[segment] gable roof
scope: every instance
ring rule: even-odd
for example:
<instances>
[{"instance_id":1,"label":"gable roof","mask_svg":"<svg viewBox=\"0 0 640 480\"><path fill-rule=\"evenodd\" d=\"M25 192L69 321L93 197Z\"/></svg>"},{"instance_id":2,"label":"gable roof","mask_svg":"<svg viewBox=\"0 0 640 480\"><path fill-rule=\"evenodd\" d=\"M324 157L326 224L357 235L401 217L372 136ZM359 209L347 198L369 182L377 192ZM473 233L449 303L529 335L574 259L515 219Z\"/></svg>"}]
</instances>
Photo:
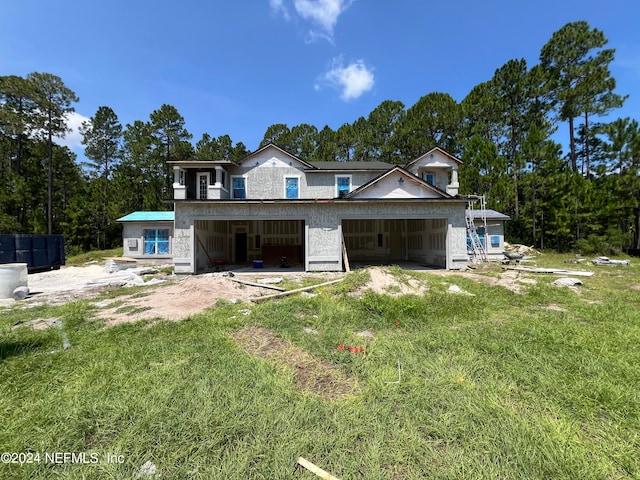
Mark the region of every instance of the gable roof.
<instances>
[{"instance_id":1,"label":"gable roof","mask_svg":"<svg viewBox=\"0 0 640 480\"><path fill-rule=\"evenodd\" d=\"M149 221L147 222L158 221L174 221L174 211L137 211L131 213L116 220L118 222Z\"/></svg>"},{"instance_id":2,"label":"gable roof","mask_svg":"<svg viewBox=\"0 0 640 480\"><path fill-rule=\"evenodd\" d=\"M314 161L309 163L318 170L323 171L331 170L348 171L386 171L392 168L395 165L380 161Z\"/></svg>"},{"instance_id":3,"label":"gable roof","mask_svg":"<svg viewBox=\"0 0 640 480\"><path fill-rule=\"evenodd\" d=\"M414 164L435 153L438 153L444 156L458 164L464 163L459 159L439 147L435 147L430 150L412 161L406 164L404 168L408 169Z\"/></svg>"},{"instance_id":4,"label":"gable roof","mask_svg":"<svg viewBox=\"0 0 640 480\"><path fill-rule=\"evenodd\" d=\"M306 168L315 169L315 167L309 163L288 152L283 149L272 143L270 143L251 153L236 163L240 164L260 154L269 149L274 149L300 164Z\"/></svg>"},{"instance_id":5,"label":"gable roof","mask_svg":"<svg viewBox=\"0 0 640 480\"><path fill-rule=\"evenodd\" d=\"M404 167L396 166L349 193L343 198L354 198L371 188L375 185L389 179L394 174L398 173L404 181L414 182L421 190L425 190L435 195L440 198L450 199L455 198L442 190L430 184L409 172Z\"/></svg>"}]
</instances>

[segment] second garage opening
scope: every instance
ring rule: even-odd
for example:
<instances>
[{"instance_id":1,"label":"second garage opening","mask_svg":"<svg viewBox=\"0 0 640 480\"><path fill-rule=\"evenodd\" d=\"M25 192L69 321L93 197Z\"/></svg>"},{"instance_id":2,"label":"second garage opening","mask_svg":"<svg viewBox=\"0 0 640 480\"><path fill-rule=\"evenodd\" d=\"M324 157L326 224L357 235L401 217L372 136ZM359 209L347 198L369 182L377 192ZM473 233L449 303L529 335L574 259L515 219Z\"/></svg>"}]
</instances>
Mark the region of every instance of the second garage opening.
<instances>
[{"instance_id":1,"label":"second garage opening","mask_svg":"<svg viewBox=\"0 0 640 480\"><path fill-rule=\"evenodd\" d=\"M447 239L448 222L446 218L437 218L433 219L342 219L342 231L349 261L383 264L405 261L415 262L426 265L446 268Z\"/></svg>"}]
</instances>

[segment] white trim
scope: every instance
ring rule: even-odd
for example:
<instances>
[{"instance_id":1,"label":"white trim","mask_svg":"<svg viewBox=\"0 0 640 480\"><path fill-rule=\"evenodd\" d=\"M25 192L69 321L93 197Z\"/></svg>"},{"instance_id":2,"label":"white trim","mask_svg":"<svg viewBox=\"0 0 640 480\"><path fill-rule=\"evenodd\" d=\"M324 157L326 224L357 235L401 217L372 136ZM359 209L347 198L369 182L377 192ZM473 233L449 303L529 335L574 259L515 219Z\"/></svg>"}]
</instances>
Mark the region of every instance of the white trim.
<instances>
[{"instance_id":1,"label":"white trim","mask_svg":"<svg viewBox=\"0 0 640 480\"><path fill-rule=\"evenodd\" d=\"M337 198L339 197L338 184L338 178L348 178L349 180L349 190L347 194L351 193L352 190L353 192L353 186L352 175L350 174L335 174L334 177L335 197Z\"/></svg>"}]
</instances>

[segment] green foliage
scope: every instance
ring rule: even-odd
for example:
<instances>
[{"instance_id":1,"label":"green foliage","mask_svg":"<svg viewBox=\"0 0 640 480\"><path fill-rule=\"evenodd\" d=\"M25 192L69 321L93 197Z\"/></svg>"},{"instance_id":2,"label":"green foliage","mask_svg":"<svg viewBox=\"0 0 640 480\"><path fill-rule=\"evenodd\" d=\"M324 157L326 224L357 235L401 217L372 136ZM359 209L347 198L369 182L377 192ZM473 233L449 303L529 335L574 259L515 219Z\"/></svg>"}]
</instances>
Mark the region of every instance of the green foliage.
<instances>
[{"instance_id":1,"label":"green foliage","mask_svg":"<svg viewBox=\"0 0 640 480\"><path fill-rule=\"evenodd\" d=\"M618 228L611 227L607 230L606 235L589 234L586 238L579 239L576 243L576 247L579 252L586 255L594 255L615 256L621 253L624 246L629 244L629 234L623 234Z\"/></svg>"},{"instance_id":2,"label":"green foliage","mask_svg":"<svg viewBox=\"0 0 640 480\"><path fill-rule=\"evenodd\" d=\"M570 160L573 171L577 172L577 158L574 133L574 122L580 115L603 114L613 108L621 106L625 98L613 93L616 83L609 70L609 66L614 58L614 49L602 49L608 42L603 32L595 28L591 29L586 21L569 22L552 35L551 39L543 46L540 56L541 65L547 74L547 82L560 119L569 122L570 132Z\"/></svg>"},{"instance_id":3,"label":"green foliage","mask_svg":"<svg viewBox=\"0 0 640 480\"><path fill-rule=\"evenodd\" d=\"M640 248L640 129L637 119L624 118L601 124L602 116L621 105L626 97L617 94L609 67L615 55L602 32L582 21L565 24L541 49L539 65L529 66L524 59L513 59L496 69L491 79L472 87L461 103L445 92L429 92L409 107L398 101L384 100L368 114L333 129L328 126L274 124L267 127L260 147L271 142L306 161L383 161L403 166L437 145L464 161L460 169L460 194L486 195L487 205L512 217L507 227L508 240L564 251L615 231L621 234L623 248ZM74 166L75 156L52 141L67 129L64 115L78 99L54 74L34 73L26 77L0 76L0 223L0 233L62 232L71 248L86 250L116 246L121 240L117 218L137 210L167 210L172 196L173 173L167 161L187 159L242 159L249 153L243 142L234 143L228 135L212 136L205 132L194 146L184 119L174 106L163 104L145 120L136 120L122 128L114 111L103 105L82 129L88 162L83 172ZM559 121L569 121L570 139L568 170L560 145L551 140Z\"/></svg>"},{"instance_id":4,"label":"green foliage","mask_svg":"<svg viewBox=\"0 0 640 480\"><path fill-rule=\"evenodd\" d=\"M430 287L424 294L396 298L368 293L364 302L353 296L366 278L355 271L351 291L331 289L312 298L291 297L250 306L225 302L185 320L144 322L105 328L96 317L96 307L87 302L4 311L0 319L0 408L4 422L0 434L0 450L26 452L60 451L123 455L123 463L101 461L98 465L69 462L53 466L37 463L1 466L3 479L65 478L136 478L147 460L155 465L161 478L314 478L310 472L293 472L295 459L301 455L340 478L401 479L637 478L640 474L640 430L637 357L640 353L640 319L637 292L628 287L640 283L637 265L612 272L605 268L586 280L579 293L550 286L537 275L537 285L526 285L522 294L457 276L435 277L418 272L414 277ZM298 350L339 370L361 388L355 396L333 401L300 389L294 380L302 365L280 365L245 350L232 340L233 331L245 326L264 326ZM15 324L38 318L58 318L63 327L37 330ZM338 350L339 344L364 345L363 355ZM541 264L562 265L563 256L544 255ZM454 284L475 296L447 294L447 286ZM127 310L126 296L111 303ZM365 328L375 334L375 339L358 336ZM63 350L62 331L72 346Z\"/></svg>"}]
</instances>

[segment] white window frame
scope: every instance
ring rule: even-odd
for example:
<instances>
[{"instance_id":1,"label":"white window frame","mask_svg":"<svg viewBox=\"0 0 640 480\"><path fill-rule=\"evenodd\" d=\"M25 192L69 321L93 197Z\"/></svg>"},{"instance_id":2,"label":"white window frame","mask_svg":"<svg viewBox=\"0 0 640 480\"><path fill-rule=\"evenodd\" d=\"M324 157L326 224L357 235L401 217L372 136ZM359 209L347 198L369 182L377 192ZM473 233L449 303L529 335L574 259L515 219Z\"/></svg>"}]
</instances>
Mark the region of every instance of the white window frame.
<instances>
[{"instance_id":1,"label":"white window frame","mask_svg":"<svg viewBox=\"0 0 640 480\"><path fill-rule=\"evenodd\" d=\"M300 199L301 187L301 176L299 175L287 175L284 177L283 188L283 198L287 200L287 179L296 179L297 181L297 197L294 199Z\"/></svg>"},{"instance_id":2,"label":"white window frame","mask_svg":"<svg viewBox=\"0 0 640 480\"><path fill-rule=\"evenodd\" d=\"M208 196L207 195L209 184L209 173L207 172L198 172L196 178L197 176L196 189L196 199L201 200L206 200ZM206 185L205 196L206 197L202 198L200 188L200 184L202 176L206 178Z\"/></svg>"},{"instance_id":3,"label":"white window frame","mask_svg":"<svg viewBox=\"0 0 640 480\"><path fill-rule=\"evenodd\" d=\"M229 187L230 191L230 195L232 199L236 198L234 195L234 188L233 184L235 178L240 178L244 179L244 184L245 196L244 200L248 198L248 187L247 176L245 175L231 175L230 178L230 182Z\"/></svg>"},{"instance_id":4,"label":"white window frame","mask_svg":"<svg viewBox=\"0 0 640 480\"><path fill-rule=\"evenodd\" d=\"M338 182L338 178L348 178L349 180L349 192L346 193L351 193L353 190L352 174L337 174L334 176L335 192L335 197L337 198L339 197Z\"/></svg>"}]
</instances>

